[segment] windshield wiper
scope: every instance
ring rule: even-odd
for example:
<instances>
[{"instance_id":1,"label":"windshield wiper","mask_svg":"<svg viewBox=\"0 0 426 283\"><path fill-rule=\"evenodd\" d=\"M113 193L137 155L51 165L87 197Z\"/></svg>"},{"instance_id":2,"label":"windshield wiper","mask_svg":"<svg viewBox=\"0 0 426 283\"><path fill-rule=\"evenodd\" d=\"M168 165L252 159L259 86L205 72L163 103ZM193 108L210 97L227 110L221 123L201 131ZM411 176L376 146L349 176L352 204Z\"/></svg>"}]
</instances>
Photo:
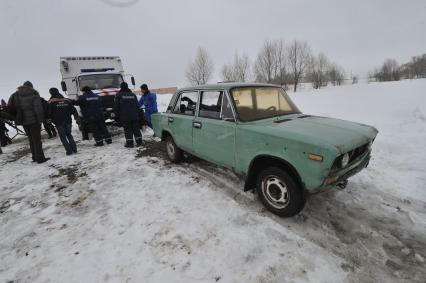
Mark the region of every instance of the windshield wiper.
<instances>
[{"instance_id":1,"label":"windshield wiper","mask_svg":"<svg viewBox=\"0 0 426 283\"><path fill-rule=\"evenodd\" d=\"M288 119L283 119L275 120L274 123L281 123L289 121L292 121L294 119L290 119L286 118Z\"/></svg>"}]
</instances>

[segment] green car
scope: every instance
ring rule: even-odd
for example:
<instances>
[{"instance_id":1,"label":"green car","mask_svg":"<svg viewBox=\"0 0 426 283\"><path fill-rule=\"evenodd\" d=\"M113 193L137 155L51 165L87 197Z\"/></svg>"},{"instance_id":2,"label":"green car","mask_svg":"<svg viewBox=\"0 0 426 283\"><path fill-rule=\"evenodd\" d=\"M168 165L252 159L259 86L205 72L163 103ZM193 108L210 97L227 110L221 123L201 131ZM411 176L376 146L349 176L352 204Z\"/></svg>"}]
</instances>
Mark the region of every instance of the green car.
<instances>
[{"instance_id":1,"label":"green car","mask_svg":"<svg viewBox=\"0 0 426 283\"><path fill-rule=\"evenodd\" d=\"M191 87L178 90L172 98L166 112L154 114L152 120L155 135L165 141L167 155L172 162L180 162L185 152L221 166L231 169L245 179L245 191L254 190L267 209L280 216L287 217L295 215L303 209L307 195L337 186L346 187L347 179L366 167L369 163L372 144L378 132L375 128L367 125L336 119L302 114L291 100L282 87L268 84L236 83L219 83L219 84Z\"/></svg>"}]
</instances>

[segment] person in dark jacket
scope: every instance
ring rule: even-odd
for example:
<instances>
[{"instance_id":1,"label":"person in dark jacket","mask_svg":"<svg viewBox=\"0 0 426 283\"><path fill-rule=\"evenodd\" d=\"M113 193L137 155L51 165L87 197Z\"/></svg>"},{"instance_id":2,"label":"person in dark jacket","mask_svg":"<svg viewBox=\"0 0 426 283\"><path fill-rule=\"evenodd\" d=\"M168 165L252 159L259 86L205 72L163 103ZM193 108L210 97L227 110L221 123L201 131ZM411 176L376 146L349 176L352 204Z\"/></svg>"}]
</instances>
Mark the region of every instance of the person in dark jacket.
<instances>
[{"instance_id":1,"label":"person in dark jacket","mask_svg":"<svg viewBox=\"0 0 426 283\"><path fill-rule=\"evenodd\" d=\"M2 100L1 98L0 111L0 145L4 147L12 143L12 139L10 138L8 134L9 130L6 125L6 120L13 120L13 117L11 117L9 111L8 113L8 108L6 103L3 98Z\"/></svg>"},{"instance_id":2,"label":"person in dark jacket","mask_svg":"<svg viewBox=\"0 0 426 283\"><path fill-rule=\"evenodd\" d=\"M4 142L4 137L8 137L6 135L6 131L5 131L1 128L3 128L3 125L6 130L7 130L7 129L3 120L1 116L0 117L0 154L2 154L3 153L1 147L4 146L5 146L3 140Z\"/></svg>"},{"instance_id":3,"label":"person in dark jacket","mask_svg":"<svg viewBox=\"0 0 426 283\"><path fill-rule=\"evenodd\" d=\"M33 161L39 163L43 163L50 159L45 157L42 147L41 136L41 125L44 120L44 112L39 93L34 89L32 83L27 80L22 86L18 87L17 91L9 97L8 106L15 115L15 121L17 125L22 125L28 137L32 154Z\"/></svg>"},{"instance_id":4,"label":"person in dark jacket","mask_svg":"<svg viewBox=\"0 0 426 283\"><path fill-rule=\"evenodd\" d=\"M9 130L7 128L4 120L0 115L0 142L1 146L5 147L6 146L12 143L12 141L8 135Z\"/></svg>"},{"instance_id":5,"label":"person in dark jacket","mask_svg":"<svg viewBox=\"0 0 426 283\"><path fill-rule=\"evenodd\" d=\"M104 146L103 140L108 144L112 143L111 136L107 129L104 118L103 107L101 100L101 97L92 92L88 86L82 88L83 93L75 103L80 106L82 113L83 119L87 124L90 131L93 135L95 142L95 146Z\"/></svg>"},{"instance_id":6,"label":"person in dark jacket","mask_svg":"<svg viewBox=\"0 0 426 283\"><path fill-rule=\"evenodd\" d=\"M139 107L145 106L144 107L144 117L149 127L152 128L151 117L151 115L158 112L157 105L157 100L156 93L151 92L148 88L147 84L142 84L141 87L142 96L139 101Z\"/></svg>"},{"instance_id":7,"label":"person in dark jacket","mask_svg":"<svg viewBox=\"0 0 426 283\"><path fill-rule=\"evenodd\" d=\"M57 136L57 133L55 128L53 124L52 123L51 118L49 115L49 106L47 101L43 98L41 98L42 105L43 107L45 120L43 122L43 126L48 135L49 140L50 139Z\"/></svg>"},{"instance_id":8,"label":"person in dark jacket","mask_svg":"<svg viewBox=\"0 0 426 283\"><path fill-rule=\"evenodd\" d=\"M116 94L115 98L115 102L114 111L116 116L119 120L123 126L126 140L125 146L130 148L134 146L133 136L135 140L138 147L142 145L142 136L141 132L139 128L139 107L137 98L135 94L128 88L128 84L126 82L122 82L120 86L120 91Z\"/></svg>"},{"instance_id":9,"label":"person in dark jacket","mask_svg":"<svg viewBox=\"0 0 426 283\"><path fill-rule=\"evenodd\" d=\"M73 116L76 121L78 117L77 111L72 104L70 100L64 98L59 92L57 88L50 88L49 93L51 94L51 98L49 100L49 117L51 117L58 131L60 139L66 151L66 155L70 155L77 152L77 148L76 144L72 135L72 121L71 116Z\"/></svg>"}]
</instances>

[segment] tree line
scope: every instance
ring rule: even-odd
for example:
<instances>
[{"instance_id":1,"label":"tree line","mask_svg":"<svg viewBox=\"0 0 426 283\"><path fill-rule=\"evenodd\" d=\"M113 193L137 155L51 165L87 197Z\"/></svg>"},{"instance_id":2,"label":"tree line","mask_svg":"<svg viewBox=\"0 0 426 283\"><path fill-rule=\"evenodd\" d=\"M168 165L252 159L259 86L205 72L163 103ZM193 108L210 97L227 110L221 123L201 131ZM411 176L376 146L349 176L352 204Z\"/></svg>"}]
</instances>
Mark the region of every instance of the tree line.
<instances>
[{"instance_id":1,"label":"tree line","mask_svg":"<svg viewBox=\"0 0 426 283\"><path fill-rule=\"evenodd\" d=\"M317 55L313 54L310 47L306 41L295 40L291 42L287 43L282 40L265 40L254 61L252 62L247 54L241 54L237 51L231 61L223 65L220 71L223 82L242 82L253 81L257 82L278 84L288 88L291 84L296 92L298 85L302 82L311 82L314 88L319 88L330 83L334 85L338 85L342 84L345 76L344 69L335 63L331 62L325 54L321 53ZM213 74L214 64L206 49L199 46L195 58L191 61L186 70L185 75L187 79L191 84L198 85L207 83Z\"/></svg>"},{"instance_id":2,"label":"tree line","mask_svg":"<svg viewBox=\"0 0 426 283\"><path fill-rule=\"evenodd\" d=\"M404 64L400 65L398 63L395 59L386 59L384 63L373 71L369 73L369 77L370 81L380 81L378 82L387 81L397 81L401 79L411 79L426 78L426 53L418 56L413 56L410 61Z\"/></svg>"},{"instance_id":3,"label":"tree line","mask_svg":"<svg viewBox=\"0 0 426 283\"><path fill-rule=\"evenodd\" d=\"M224 64L220 70L221 77L223 82L244 82L251 81L263 83L269 83L281 85L287 90L291 85L295 93L301 82L307 82L312 84L313 88L318 89L330 83L334 85L342 85L345 79L351 81L353 85L358 82L358 76L354 75L349 78L345 78L345 70L340 66L332 61L323 53L314 54L306 41L295 40L288 42L281 40L265 40L253 62L247 54L236 51L233 57L229 62ZM415 56L407 63L400 66L395 59L387 59L382 65L368 74L369 80L382 81L392 81L404 78L426 78L426 54ZM199 46L195 58L191 61L186 70L185 75L188 81L195 86L207 83L213 76L214 64L206 49Z\"/></svg>"}]
</instances>

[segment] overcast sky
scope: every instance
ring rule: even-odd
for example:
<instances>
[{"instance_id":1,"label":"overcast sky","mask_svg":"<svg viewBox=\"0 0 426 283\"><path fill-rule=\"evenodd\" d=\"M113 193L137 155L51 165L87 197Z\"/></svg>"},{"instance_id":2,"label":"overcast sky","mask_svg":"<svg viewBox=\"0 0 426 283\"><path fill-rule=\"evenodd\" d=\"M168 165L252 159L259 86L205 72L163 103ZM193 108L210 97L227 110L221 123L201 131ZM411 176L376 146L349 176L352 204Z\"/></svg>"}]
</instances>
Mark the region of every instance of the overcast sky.
<instances>
[{"instance_id":1,"label":"overcast sky","mask_svg":"<svg viewBox=\"0 0 426 283\"><path fill-rule=\"evenodd\" d=\"M323 52L332 60L343 66L348 73L353 72L362 76L389 57L405 63L414 55L426 53L426 0L365 0L361 1L329 0L185 0L22 0L0 0L0 86L3 91L10 87L11 91L25 80L32 80L36 85L60 84L59 57L66 55L117 55L122 57L125 70L135 75L138 85L146 81L151 87L182 86L186 84L184 71L199 45L205 47L216 64L214 81L220 81L220 70L223 64L231 59L236 50L247 53L253 60L265 39L306 40L315 52ZM128 2L134 5L112 5Z\"/></svg>"}]
</instances>

